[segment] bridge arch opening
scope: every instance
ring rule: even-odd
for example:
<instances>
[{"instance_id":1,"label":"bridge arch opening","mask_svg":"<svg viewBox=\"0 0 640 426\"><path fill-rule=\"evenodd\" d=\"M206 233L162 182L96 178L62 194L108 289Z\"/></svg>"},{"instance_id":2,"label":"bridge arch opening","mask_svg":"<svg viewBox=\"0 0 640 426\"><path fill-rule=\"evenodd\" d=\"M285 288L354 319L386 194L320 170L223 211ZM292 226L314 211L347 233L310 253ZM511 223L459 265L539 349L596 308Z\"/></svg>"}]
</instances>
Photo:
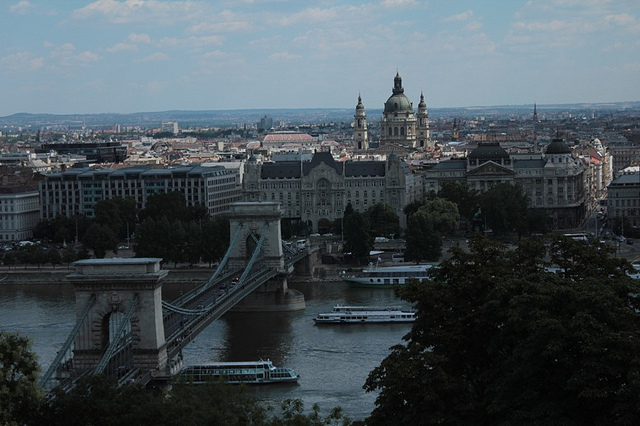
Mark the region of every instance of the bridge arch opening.
<instances>
[{"instance_id":1,"label":"bridge arch opening","mask_svg":"<svg viewBox=\"0 0 640 426\"><path fill-rule=\"evenodd\" d=\"M105 349L113 342L117 340L117 334L124 322L124 336L130 336L131 332L131 323L125 319L124 313L117 311L112 311L104 316L102 319L101 336L101 349Z\"/></svg>"}]
</instances>

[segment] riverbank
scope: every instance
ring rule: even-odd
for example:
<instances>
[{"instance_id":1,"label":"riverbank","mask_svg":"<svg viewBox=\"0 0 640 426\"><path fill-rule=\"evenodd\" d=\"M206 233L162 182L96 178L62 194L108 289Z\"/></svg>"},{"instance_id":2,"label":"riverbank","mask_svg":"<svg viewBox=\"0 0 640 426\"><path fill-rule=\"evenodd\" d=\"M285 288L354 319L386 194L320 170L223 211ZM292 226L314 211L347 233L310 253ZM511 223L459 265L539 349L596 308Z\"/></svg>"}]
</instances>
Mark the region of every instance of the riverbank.
<instances>
[{"instance_id":1,"label":"riverbank","mask_svg":"<svg viewBox=\"0 0 640 426\"><path fill-rule=\"evenodd\" d=\"M7 284L32 284L37 285L63 283L67 283L67 275L74 272L73 266L68 267L64 266L53 267L49 265L38 268L37 266L20 267L0 267L0 285ZM191 267L187 268L183 267L176 268L164 267L169 272L167 276L164 280L165 283L199 283L204 282L210 278L215 272L215 268L201 267ZM320 265L314 269L313 275L293 275L289 280L294 282L340 281L339 272L345 268L339 265Z\"/></svg>"}]
</instances>

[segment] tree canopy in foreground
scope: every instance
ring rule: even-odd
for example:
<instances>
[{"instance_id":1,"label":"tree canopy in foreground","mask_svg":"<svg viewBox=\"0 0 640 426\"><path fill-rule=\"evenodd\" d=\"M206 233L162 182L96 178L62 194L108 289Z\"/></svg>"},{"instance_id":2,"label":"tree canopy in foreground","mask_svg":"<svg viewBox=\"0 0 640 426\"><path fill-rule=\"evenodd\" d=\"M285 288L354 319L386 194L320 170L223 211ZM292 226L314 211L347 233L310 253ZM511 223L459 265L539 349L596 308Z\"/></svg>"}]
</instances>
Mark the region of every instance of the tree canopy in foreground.
<instances>
[{"instance_id":1,"label":"tree canopy in foreground","mask_svg":"<svg viewBox=\"0 0 640 426\"><path fill-rule=\"evenodd\" d=\"M364 386L367 391L379 391L374 411L366 421L367 425L425 425L429 424L470 425L582 425L588 424L625 425L640 424L640 344L639 283L625 274L630 267L627 261L611 257L609 249L597 242L592 245L560 239L550 246L551 259L565 269L565 274L555 274L544 269L547 248L539 241L525 240L514 250L482 238L470 241L468 253L453 247L451 258L440 265L431 284L412 282L399 292L403 299L415 304L418 311L417 320L405 338L406 343L394 346L390 354L369 376Z\"/></svg>"}]
</instances>

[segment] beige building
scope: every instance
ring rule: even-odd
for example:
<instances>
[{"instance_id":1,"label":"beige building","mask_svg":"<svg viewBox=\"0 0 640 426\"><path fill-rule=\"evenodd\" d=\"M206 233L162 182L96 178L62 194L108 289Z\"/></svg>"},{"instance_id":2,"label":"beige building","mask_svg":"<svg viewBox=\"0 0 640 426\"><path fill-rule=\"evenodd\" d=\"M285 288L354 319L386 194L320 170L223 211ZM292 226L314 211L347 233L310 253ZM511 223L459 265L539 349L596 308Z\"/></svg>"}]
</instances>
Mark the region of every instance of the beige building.
<instances>
[{"instance_id":1,"label":"beige building","mask_svg":"<svg viewBox=\"0 0 640 426\"><path fill-rule=\"evenodd\" d=\"M424 199L422 176L412 172L404 161L392 153L386 161L351 161L337 162L329 152L318 152L313 155L310 161L305 161L302 156L296 161L259 162L252 156L248 161L243 183L243 194L245 202L274 201L279 202L283 211L283 218L293 224L304 224L310 232L328 232L333 221L343 217L346 206L350 203L355 211L363 212L377 203L390 205L399 217L401 226L406 226L406 219L402 210L409 202Z\"/></svg>"},{"instance_id":2,"label":"beige building","mask_svg":"<svg viewBox=\"0 0 640 426\"><path fill-rule=\"evenodd\" d=\"M632 226L640 226L640 166L629 167L623 170L620 175L611 182L608 188L607 209L608 218L613 219L618 218L626 222Z\"/></svg>"},{"instance_id":3,"label":"beige building","mask_svg":"<svg viewBox=\"0 0 640 426\"><path fill-rule=\"evenodd\" d=\"M575 156L563 140L555 139L547 148L544 154L511 155L497 142L482 142L465 158L443 161L425 172L425 192L433 191L437 193L443 181L456 181L464 183L472 190L483 192L501 183L519 184L529 198L529 207L539 209L544 209L549 216L551 227L558 229L566 229L579 227L589 207L586 186L588 168L582 160Z\"/></svg>"}]
</instances>

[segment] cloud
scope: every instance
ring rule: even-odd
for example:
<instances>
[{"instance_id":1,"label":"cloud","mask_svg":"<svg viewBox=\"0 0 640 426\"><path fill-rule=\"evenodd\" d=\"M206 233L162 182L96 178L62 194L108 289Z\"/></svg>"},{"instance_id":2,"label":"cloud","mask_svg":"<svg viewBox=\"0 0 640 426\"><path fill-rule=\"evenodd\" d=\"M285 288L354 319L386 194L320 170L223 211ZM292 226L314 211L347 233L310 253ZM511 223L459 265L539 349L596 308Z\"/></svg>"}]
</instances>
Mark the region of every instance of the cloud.
<instances>
[{"instance_id":1,"label":"cloud","mask_svg":"<svg viewBox=\"0 0 640 426\"><path fill-rule=\"evenodd\" d=\"M252 26L248 21L231 21L229 22L205 22L194 25L189 28L189 32L201 32L224 33L230 33L250 30Z\"/></svg>"},{"instance_id":2,"label":"cloud","mask_svg":"<svg viewBox=\"0 0 640 426\"><path fill-rule=\"evenodd\" d=\"M442 22L457 22L466 21L472 18L473 16L473 11L469 10L462 13L450 16L443 19L442 18Z\"/></svg>"},{"instance_id":3,"label":"cloud","mask_svg":"<svg viewBox=\"0 0 640 426\"><path fill-rule=\"evenodd\" d=\"M150 43L151 41L149 35L145 34L131 33L127 38L130 42L135 43Z\"/></svg>"},{"instance_id":4,"label":"cloud","mask_svg":"<svg viewBox=\"0 0 640 426\"><path fill-rule=\"evenodd\" d=\"M310 9L307 9L300 12L281 17L278 21L279 25L286 26L301 24L307 24L323 22L330 22L338 18L339 16L337 9L327 9L314 8Z\"/></svg>"},{"instance_id":5,"label":"cloud","mask_svg":"<svg viewBox=\"0 0 640 426\"><path fill-rule=\"evenodd\" d=\"M411 6L418 5L418 4L417 0L383 0L381 4L385 7L392 7L407 6Z\"/></svg>"},{"instance_id":6,"label":"cloud","mask_svg":"<svg viewBox=\"0 0 640 426\"><path fill-rule=\"evenodd\" d=\"M277 52L268 56L269 61L277 62L285 60L291 60L303 58L301 57L303 56L294 54L287 52Z\"/></svg>"},{"instance_id":7,"label":"cloud","mask_svg":"<svg viewBox=\"0 0 640 426\"><path fill-rule=\"evenodd\" d=\"M203 10L206 9L206 4L189 1L131 0L120 1L116 0L98 0L74 11L70 17L75 20L99 19L111 24L124 24L133 23L146 24L153 23L157 25L161 24L165 25L187 20L203 15Z\"/></svg>"},{"instance_id":8,"label":"cloud","mask_svg":"<svg viewBox=\"0 0 640 426\"><path fill-rule=\"evenodd\" d=\"M134 52L138 50L138 46L134 44L128 43L119 43L107 49L108 53L116 53L130 51L130 52Z\"/></svg>"},{"instance_id":9,"label":"cloud","mask_svg":"<svg viewBox=\"0 0 640 426\"><path fill-rule=\"evenodd\" d=\"M24 15L28 13L36 7L27 0L23 0L21 1L20 1L16 4L9 7L9 11L12 13L16 13L19 14Z\"/></svg>"},{"instance_id":10,"label":"cloud","mask_svg":"<svg viewBox=\"0 0 640 426\"><path fill-rule=\"evenodd\" d=\"M157 62L169 60L171 58L165 53L161 52L157 52L142 58L140 58L134 62L141 63Z\"/></svg>"},{"instance_id":11,"label":"cloud","mask_svg":"<svg viewBox=\"0 0 640 426\"><path fill-rule=\"evenodd\" d=\"M45 62L42 57L36 57L28 52L20 52L0 58L0 69L10 73L19 73L36 71L44 67Z\"/></svg>"},{"instance_id":12,"label":"cloud","mask_svg":"<svg viewBox=\"0 0 640 426\"><path fill-rule=\"evenodd\" d=\"M50 57L55 60L57 65L67 67L73 67L84 66L96 61L99 60L99 55L89 51L84 51L79 53L75 53L76 49L72 43L66 43L53 49L50 53Z\"/></svg>"},{"instance_id":13,"label":"cloud","mask_svg":"<svg viewBox=\"0 0 640 426\"><path fill-rule=\"evenodd\" d=\"M470 31L476 31L482 28L483 26L482 22L478 21L473 21L475 22L471 22L464 27L465 30Z\"/></svg>"}]
</instances>

